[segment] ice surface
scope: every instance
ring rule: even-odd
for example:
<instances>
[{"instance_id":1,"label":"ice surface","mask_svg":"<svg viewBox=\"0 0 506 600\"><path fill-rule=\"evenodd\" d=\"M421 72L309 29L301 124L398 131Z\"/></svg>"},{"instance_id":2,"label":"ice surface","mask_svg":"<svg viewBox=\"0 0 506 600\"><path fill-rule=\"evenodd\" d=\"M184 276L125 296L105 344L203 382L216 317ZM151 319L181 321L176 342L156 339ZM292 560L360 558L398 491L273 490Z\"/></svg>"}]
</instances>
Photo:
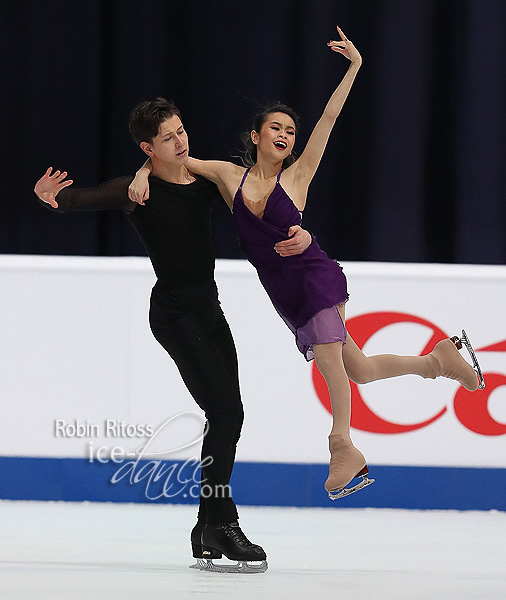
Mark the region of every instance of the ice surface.
<instances>
[{"instance_id":1,"label":"ice surface","mask_svg":"<svg viewBox=\"0 0 506 600\"><path fill-rule=\"evenodd\" d=\"M261 544L268 554L269 570L266 574L240 575L204 573L187 568L193 563L188 537L197 512L194 506L1 501L0 509L0 599L5 600L17 599L46 600L71 599L144 600L201 598L264 599L278 599L411 600L468 599L493 600L506 598L506 514L497 512L413 511L382 509L304 509L240 507L241 525L252 541Z\"/></svg>"}]
</instances>

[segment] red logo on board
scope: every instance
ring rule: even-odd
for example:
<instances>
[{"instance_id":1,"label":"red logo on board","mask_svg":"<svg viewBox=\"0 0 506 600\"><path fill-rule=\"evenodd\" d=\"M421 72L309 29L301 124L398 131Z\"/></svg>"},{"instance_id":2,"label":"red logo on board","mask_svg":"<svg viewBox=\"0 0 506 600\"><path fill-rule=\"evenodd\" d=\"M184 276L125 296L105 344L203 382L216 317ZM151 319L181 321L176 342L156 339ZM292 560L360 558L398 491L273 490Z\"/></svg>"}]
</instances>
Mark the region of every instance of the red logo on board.
<instances>
[{"instance_id":1,"label":"red logo on board","mask_svg":"<svg viewBox=\"0 0 506 600\"><path fill-rule=\"evenodd\" d=\"M506 385L506 375L501 373L484 373L487 388L471 392L460 386L454 397L454 409L457 419L468 429L481 435L492 436L506 434L506 425L495 421L488 410L488 400L491 393L499 387ZM433 323L414 315L394 312L375 312L347 319L346 328L358 346L362 349L371 336L388 325L405 322L421 324L432 330L432 335L420 355L426 354L431 351L435 344L449 336ZM391 422L374 413L364 400L356 383L350 382L352 399L351 426L358 430L383 434L392 434L413 431L427 426L439 419L447 410L446 405L428 420L406 425ZM312 373L313 383L317 394L324 407L331 412L328 390L324 379L314 362ZM506 352L506 339L505 341L475 350L491 352Z\"/></svg>"}]
</instances>

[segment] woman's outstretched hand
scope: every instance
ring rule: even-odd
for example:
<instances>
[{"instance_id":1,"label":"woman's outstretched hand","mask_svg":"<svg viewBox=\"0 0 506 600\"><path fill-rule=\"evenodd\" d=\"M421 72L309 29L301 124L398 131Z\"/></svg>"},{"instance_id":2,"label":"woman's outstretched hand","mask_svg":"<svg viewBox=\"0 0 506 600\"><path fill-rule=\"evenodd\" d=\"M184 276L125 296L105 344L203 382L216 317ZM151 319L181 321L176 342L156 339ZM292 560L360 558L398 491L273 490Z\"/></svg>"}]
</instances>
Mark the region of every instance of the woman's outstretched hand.
<instances>
[{"instance_id":1,"label":"woman's outstretched hand","mask_svg":"<svg viewBox=\"0 0 506 600\"><path fill-rule=\"evenodd\" d=\"M362 63L362 58L360 54L351 41L347 38L342 30L337 25L337 30L341 38L341 41L334 41L332 40L327 44L333 51L338 52L343 55L353 63L351 64L357 64L359 67Z\"/></svg>"},{"instance_id":2,"label":"woman's outstretched hand","mask_svg":"<svg viewBox=\"0 0 506 600\"><path fill-rule=\"evenodd\" d=\"M51 175L52 167L49 167L45 174L36 182L34 190L37 196L44 202L49 204L54 208L58 208L58 204L55 199L56 195L64 188L72 184L73 180L64 180L67 176L67 171L61 172L58 170Z\"/></svg>"},{"instance_id":3,"label":"woman's outstretched hand","mask_svg":"<svg viewBox=\"0 0 506 600\"><path fill-rule=\"evenodd\" d=\"M130 200L144 206L147 199L149 199L149 183L148 178L151 171L141 167L137 172L135 177L128 189L128 195Z\"/></svg>"}]
</instances>

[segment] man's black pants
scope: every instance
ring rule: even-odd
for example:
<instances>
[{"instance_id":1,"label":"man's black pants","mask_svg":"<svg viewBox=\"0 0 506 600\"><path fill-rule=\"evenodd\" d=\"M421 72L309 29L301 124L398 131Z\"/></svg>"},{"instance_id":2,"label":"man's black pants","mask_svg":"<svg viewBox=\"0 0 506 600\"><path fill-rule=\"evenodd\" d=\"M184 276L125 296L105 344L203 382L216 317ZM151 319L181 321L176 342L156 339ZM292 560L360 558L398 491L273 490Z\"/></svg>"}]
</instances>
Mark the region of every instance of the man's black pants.
<instances>
[{"instance_id":1,"label":"man's black pants","mask_svg":"<svg viewBox=\"0 0 506 600\"><path fill-rule=\"evenodd\" d=\"M203 440L201 460L212 457L212 463L202 468L202 481L207 494L201 496L198 518L213 523L237 520L238 514L228 488L235 458L236 447L240 434L243 421L243 410L240 393L236 350L229 327L220 306L215 281L211 280L182 291L170 291L159 280L152 290L150 308L150 325L154 336L175 362L186 386L198 405L205 413L208 431Z\"/></svg>"}]
</instances>

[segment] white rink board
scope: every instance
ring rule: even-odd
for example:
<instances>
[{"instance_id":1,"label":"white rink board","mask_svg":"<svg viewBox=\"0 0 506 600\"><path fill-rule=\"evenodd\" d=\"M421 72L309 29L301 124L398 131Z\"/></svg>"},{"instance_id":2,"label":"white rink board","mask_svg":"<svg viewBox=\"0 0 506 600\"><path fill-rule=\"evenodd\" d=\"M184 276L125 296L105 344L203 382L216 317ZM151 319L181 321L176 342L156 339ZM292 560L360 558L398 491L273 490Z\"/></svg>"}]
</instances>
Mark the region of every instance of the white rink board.
<instances>
[{"instance_id":1,"label":"white rink board","mask_svg":"<svg viewBox=\"0 0 506 600\"><path fill-rule=\"evenodd\" d=\"M0 418L3 425L0 446L1 456L83 457L100 447L117 448L130 452L146 443L147 437L105 434L106 418L138 429L149 424L156 430L167 420L189 410L156 435L148 451L165 453L158 458L185 458L199 454L196 446L168 453L198 437L204 417L187 392L172 361L154 339L148 325L149 291L155 280L148 258L112 258L0 256L1 316L0 365ZM327 463L327 439L332 419L319 400L311 380L312 367L297 350L291 333L274 311L252 267L244 261L218 261L216 275L223 309L233 332L238 350L245 422L237 454L238 461L305 463ZM350 294L346 318L382 311L406 313L425 319L452 336L465 327L476 350L506 340L506 267L365 263L343 263ZM372 464L391 465L502 467L506 465L505 435L483 435L470 431L455 417L453 399L459 384L444 379L433 381L410 376L359 386L365 402L377 415L392 423L405 424L426 421L446 407L446 413L430 425L408 433L382 434L353 430L353 438ZM396 323L379 331L365 344L366 353L418 354L433 334L429 327L412 323ZM506 384L491 393L487 409L495 422L506 424ZM505 352L478 352L483 371L506 375ZM55 436L55 421L96 425L81 436Z\"/></svg>"}]
</instances>

